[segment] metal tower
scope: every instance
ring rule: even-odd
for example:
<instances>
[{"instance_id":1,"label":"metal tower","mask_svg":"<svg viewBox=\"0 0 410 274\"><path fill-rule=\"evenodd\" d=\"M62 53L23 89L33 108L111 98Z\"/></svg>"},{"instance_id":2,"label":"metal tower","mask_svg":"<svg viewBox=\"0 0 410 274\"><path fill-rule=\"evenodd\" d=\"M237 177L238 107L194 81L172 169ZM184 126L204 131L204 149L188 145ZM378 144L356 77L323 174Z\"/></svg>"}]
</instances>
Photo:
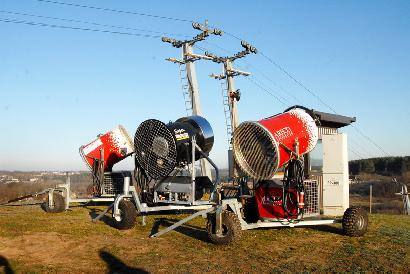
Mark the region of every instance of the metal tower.
<instances>
[{"instance_id":1,"label":"metal tower","mask_svg":"<svg viewBox=\"0 0 410 274\"><path fill-rule=\"evenodd\" d=\"M223 64L223 73L219 75L212 74L211 77L220 80L225 80L226 88L223 88L223 102L229 146L228 152L229 170L230 177L236 177L238 174L236 165L234 162L232 151L232 136L235 129L239 125L239 120L237 110L237 103L240 99L240 90L235 88L234 81L234 77L242 75L243 76L249 76L251 73L238 70L233 68L233 62L237 59L242 58L251 53L257 53L257 49L251 45L244 41L241 41L241 45L245 49L229 57L219 57L213 54L207 52L204 54L214 62Z\"/></svg>"},{"instance_id":2,"label":"metal tower","mask_svg":"<svg viewBox=\"0 0 410 274\"><path fill-rule=\"evenodd\" d=\"M211 60L212 58L203 55L193 54L193 47L195 43L206 39L210 34L217 35L222 35L222 30L208 28L208 23L206 20L204 25L197 23L192 24L193 28L202 32L189 40L178 40L166 37L162 37L162 41L172 44L173 47L178 48L182 48L182 59L171 58L165 59L167 60L180 65L180 72L183 96L184 96L185 104L187 115L202 115L202 113L199 95L199 90L194 62L201 59ZM203 158L200 161L202 176L208 176L211 180L212 177L209 165Z\"/></svg>"}]
</instances>

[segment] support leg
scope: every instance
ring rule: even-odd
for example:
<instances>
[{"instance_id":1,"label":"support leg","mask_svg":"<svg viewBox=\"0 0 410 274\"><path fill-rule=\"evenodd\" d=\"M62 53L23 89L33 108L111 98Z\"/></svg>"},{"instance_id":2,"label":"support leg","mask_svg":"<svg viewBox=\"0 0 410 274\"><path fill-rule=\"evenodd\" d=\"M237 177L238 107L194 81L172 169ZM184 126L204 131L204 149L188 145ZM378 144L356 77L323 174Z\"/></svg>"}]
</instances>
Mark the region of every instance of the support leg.
<instances>
[{"instance_id":1,"label":"support leg","mask_svg":"<svg viewBox=\"0 0 410 274\"><path fill-rule=\"evenodd\" d=\"M199 211L179 221L171 226L156 233L150 236L150 238L153 238L158 237L173 230L191 220L197 217L208 213L214 210L212 207L201 211Z\"/></svg>"},{"instance_id":2,"label":"support leg","mask_svg":"<svg viewBox=\"0 0 410 274\"><path fill-rule=\"evenodd\" d=\"M94 222L94 223L98 221L109 211L114 207L114 203L112 204L106 209L96 217L93 220L92 218L92 222Z\"/></svg>"}]
</instances>

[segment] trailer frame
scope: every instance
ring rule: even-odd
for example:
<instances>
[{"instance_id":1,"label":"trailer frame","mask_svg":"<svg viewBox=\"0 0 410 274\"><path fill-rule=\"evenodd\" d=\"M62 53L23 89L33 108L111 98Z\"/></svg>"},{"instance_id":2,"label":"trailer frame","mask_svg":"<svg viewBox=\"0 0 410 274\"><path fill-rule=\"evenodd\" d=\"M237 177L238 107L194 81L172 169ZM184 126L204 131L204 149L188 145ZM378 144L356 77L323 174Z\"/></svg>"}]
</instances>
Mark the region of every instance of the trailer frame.
<instances>
[{"instance_id":1,"label":"trailer frame","mask_svg":"<svg viewBox=\"0 0 410 274\"><path fill-rule=\"evenodd\" d=\"M53 201L54 197L54 193L59 193L64 198L65 206L64 210L68 210L70 206L70 204L74 203L78 203L85 204L92 202L112 202L115 200L115 196L109 197L110 196L102 197L80 198L71 198L71 181L69 176L67 176L66 181L65 183L56 185L55 187L49 188L37 194L39 195L43 194L47 194L48 196L48 202L51 207L55 206L54 205Z\"/></svg>"}]
</instances>

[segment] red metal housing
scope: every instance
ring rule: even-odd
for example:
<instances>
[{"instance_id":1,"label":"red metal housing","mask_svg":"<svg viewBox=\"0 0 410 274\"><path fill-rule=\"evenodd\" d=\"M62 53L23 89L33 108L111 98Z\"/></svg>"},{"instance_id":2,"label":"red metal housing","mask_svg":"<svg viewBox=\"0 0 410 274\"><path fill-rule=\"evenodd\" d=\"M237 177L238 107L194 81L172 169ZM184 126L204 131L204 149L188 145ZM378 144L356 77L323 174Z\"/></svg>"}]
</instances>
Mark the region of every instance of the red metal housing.
<instances>
[{"instance_id":1,"label":"red metal housing","mask_svg":"<svg viewBox=\"0 0 410 274\"><path fill-rule=\"evenodd\" d=\"M259 180L267 180L272 179L278 169L284 166L292 157L291 151L295 152L296 144L298 144L298 154L302 155L309 152L316 146L318 138L318 129L314 120L305 110L297 108L259 121L243 122L235 130L233 138L233 150L236 162L247 175Z\"/></svg>"},{"instance_id":2,"label":"red metal housing","mask_svg":"<svg viewBox=\"0 0 410 274\"><path fill-rule=\"evenodd\" d=\"M102 160L103 160L103 171L108 172L112 170L113 165L120 161L128 156L134 152L134 146L132 140L123 126L120 125L112 130L104 134L99 136L96 140L86 145L80 147L80 153L90 170L93 171L96 169L96 164Z\"/></svg>"},{"instance_id":3,"label":"red metal housing","mask_svg":"<svg viewBox=\"0 0 410 274\"><path fill-rule=\"evenodd\" d=\"M255 191L255 197L257 205L259 216L261 219L270 220L295 219L298 217L297 191L293 188L289 189L289 194L287 197L287 211L284 210L283 203L283 188L273 183L266 182L258 185Z\"/></svg>"}]
</instances>

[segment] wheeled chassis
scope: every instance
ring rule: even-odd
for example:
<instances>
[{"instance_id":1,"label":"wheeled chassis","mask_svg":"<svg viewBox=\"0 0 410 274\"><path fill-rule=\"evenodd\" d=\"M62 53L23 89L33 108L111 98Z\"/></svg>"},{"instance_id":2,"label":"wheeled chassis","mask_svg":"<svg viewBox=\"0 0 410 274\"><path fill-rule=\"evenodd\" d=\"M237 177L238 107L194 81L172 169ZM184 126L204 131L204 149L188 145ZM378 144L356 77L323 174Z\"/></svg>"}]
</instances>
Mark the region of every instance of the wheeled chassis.
<instances>
[{"instance_id":1,"label":"wheeled chassis","mask_svg":"<svg viewBox=\"0 0 410 274\"><path fill-rule=\"evenodd\" d=\"M136 209L142 216L142 225L146 224L145 219L146 215L153 212L170 211L178 210L187 211L196 211L195 213L152 235L149 237L158 237L173 230L197 217L209 218L210 213L216 213L211 216L215 216L216 230L217 235L222 233L222 211L232 211L237 217L241 226L241 230L247 230L259 228L289 227L310 226L332 224L341 222L341 220L337 218L321 219L314 218L314 217L301 220L286 220L264 221L259 220L255 223L249 223L244 220L241 213L242 204L236 198L222 199L219 203L196 205L167 205L150 207L145 204L140 202L138 195L134 187L130 185L129 190L129 194L120 195L116 197L114 203L92 221L97 221L109 211L112 209L114 218L120 217L119 204L123 199L130 199L135 205Z\"/></svg>"},{"instance_id":2,"label":"wheeled chassis","mask_svg":"<svg viewBox=\"0 0 410 274\"><path fill-rule=\"evenodd\" d=\"M149 206L145 203L141 202L135 187L130 184L132 178L128 177L124 177L124 184L123 193L113 197L99 197L76 199L71 198L70 183L70 179L68 176L65 184L60 184L55 187L44 190L41 194L48 193L49 205L53 206L53 194L57 192L61 193L64 198L66 211L72 203L107 202L114 202L100 214L92 220L95 222L99 220L112 209L112 217L117 220L121 218L121 213L119 207L120 202L125 199L132 201L135 206L137 212L142 215L142 225L146 225L146 215L153 212L188 211L196 211L196 212L168 227L150 236L151 237L158 237L175 229L193 219L200 216L204 218L215 218L215 235L222 235L222 212L226 211L230 211L234 213L239 221L242 230L246 230L260 228L290 227L322 225L338 223L342 220L334 218L324 219L311 218L292 220L275 220L265 221L259 220L254 223L249 223L243 218L241 213L242 203L236 198L221 199L221 195L222 189L219 183L219 172L217 167L207 155L203 154L203 156L214 168L216 172L216 177L213 190L212 190L210 199L207 201L197 200L193 199L195 192L195 162L192 163L191 174L192 182L193 186L191 200L187 203L178 202L174 204L169 202L153 206ZM203 153L193 138L192 143L192 153L194 157L196 151Z\"/></svg>"},{"instance_id":3,"label":"wheeled chassis","mask_svg":"<svg viewBox=\"0 0 410 274\"><path fill-rule=\"evenodd\" d=\"M192 140L192 156L195 157L195 151L200 152L207 161L212 165L216 172L216 177L213 190L208 201L196 201L192 198L191 197L190 204L180 204L182 203L152 206L149 206L145 203L141 203L139 196L134 186L130 185L131 178L127 177L124 178L124 193L116 196L113 203L92 221L95 222L102 218L105 214L112 210L112 217L118 221L121 217L121 213L119 207L120 202L124 199L131 200L135 206L138 213L142 214L142 225L146 225L145 216L151 212L174 211L196 211L195 213L152 235L149 237L158 237L173 230L178 227L195 218L201 216L204 218L210 218L210 216L215 216L215 235L222 235L222 211L230 211L234 213L240 222L241 230L246 230L259 228L280 227L293 227L331 224L340 222L340 219L331 218L327 219L308 218L304 219L290 220L260 221L260 220L255 223L247 223L242 216L241 211L242 205L237 198L221 199L222 188L219 181L219 171L216 165L207 155L203 153L200 147L196 143L194 137ZM195 191L195 164L193 161L192 166L191 175L193 187L192 193L193 198Z\"/></svg>"}]
</instances>

